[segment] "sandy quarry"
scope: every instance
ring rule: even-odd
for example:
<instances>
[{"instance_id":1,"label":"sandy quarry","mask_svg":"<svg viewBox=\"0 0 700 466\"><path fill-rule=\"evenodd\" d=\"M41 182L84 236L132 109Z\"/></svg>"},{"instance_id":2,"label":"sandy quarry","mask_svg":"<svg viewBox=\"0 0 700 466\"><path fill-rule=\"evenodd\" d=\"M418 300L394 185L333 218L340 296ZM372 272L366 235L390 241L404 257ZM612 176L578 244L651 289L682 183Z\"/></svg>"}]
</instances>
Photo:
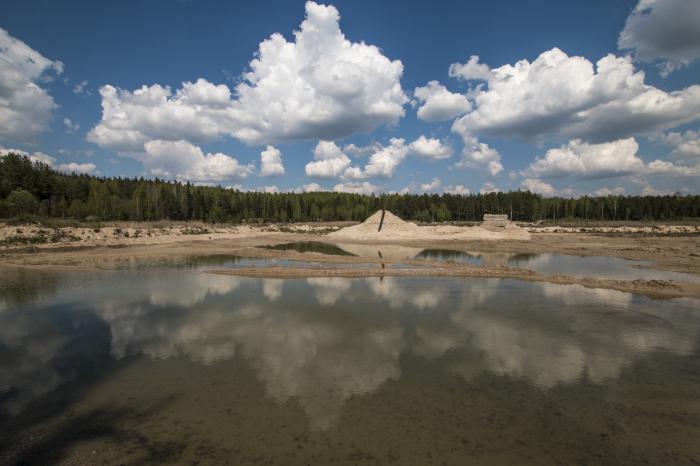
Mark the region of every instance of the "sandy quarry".
<instances>
[{"instance_id":1,"label":"sandy quarry","mask_svg":"<svg viewBox=\"0 0 700 466\"><path fill-rule=\"evenodd\" d=\"M498 231L490 230L480 226L472 227L461 227L448 225L430 226L419 226L412 222L405 221L388 211L385 212L381 231L379 226L383 211L378 211L363 222L357 225L347 227L328 234L330 238L341 240L373 240L378 241L417 240L528 240L532 237L529 232L509 221L504 229Z\"/></svg>"},{"instance_id":2,"label":"sandy quarry","mask_svg":"<svg viewBox=\"0 0 700 466\"><path fill-rule=\"evenodd\" d=\"M577 283L585 286L607 288L665 298L686 296L700 298L700 284L671 283L661 280L636 281L607 280L596 277L575 278L566 276L537 274L529 270L503 266L504 261L487 261L481 266L420 261L414 259L418 252L426 248L490 253L490 258L509 257L514 253L554 253L584 256L609 256L651 262L651 268L700 275L700 225L618 226L585 226L574 228L508 225L501 231L491 231L482 227L460 227L448 225L421 226L404 221L387 211L381 233L377 231L381 213L375 214L361 224L326 223L305 225L263 226L160 222L156 224L138 223L114 223L98 228L49 228L32 225L13 226L0 224L0 265L59 270L126 269L150 264L165 265L181 263L199 257L228 255L312 261L315 267L252 267L228 272L243 275L265 277L344 276L350 277L396 275L463 277L497 277L560 283ZM326 255L318 253L266 249L261 246L297 241L318 241L340 245L356 257ZM362 268L347 268L346 264L367 264Z\"/></svg>"}]
</instances>

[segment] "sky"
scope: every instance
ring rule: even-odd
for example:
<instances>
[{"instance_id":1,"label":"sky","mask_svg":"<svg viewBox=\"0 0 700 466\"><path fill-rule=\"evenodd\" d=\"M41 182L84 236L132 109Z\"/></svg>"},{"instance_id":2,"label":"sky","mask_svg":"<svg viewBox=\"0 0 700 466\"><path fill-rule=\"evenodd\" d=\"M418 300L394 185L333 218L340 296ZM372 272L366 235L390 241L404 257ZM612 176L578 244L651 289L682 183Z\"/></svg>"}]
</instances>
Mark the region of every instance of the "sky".
<instances>
[{"instance_id":1,"label":"sky","mask_svg":"<svg viewBox=\"0 0 700 466\"><path fill-rule=\"evenodd\" d=\"M472 193L526 189L549 196L628 194L700 193L700 1L695 0L594 0L583 2L496 0L488 2L339 0L329 3L294 1L242 2L203 0L92 1L4 0L0 22L0 155L16 150L65 172L82 172L105 176L140 176L259 191L303 191Z\"/></svg>"}]
</instances>

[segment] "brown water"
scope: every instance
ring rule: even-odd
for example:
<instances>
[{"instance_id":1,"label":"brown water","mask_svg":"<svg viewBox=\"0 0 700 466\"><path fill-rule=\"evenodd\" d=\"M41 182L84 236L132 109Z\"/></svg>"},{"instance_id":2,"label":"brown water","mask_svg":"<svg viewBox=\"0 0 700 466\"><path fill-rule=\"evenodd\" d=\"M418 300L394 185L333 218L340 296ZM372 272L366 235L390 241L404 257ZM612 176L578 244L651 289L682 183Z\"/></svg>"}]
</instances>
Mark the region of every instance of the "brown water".
<instances>
[{"instance_id":1,"label":"brown water","mask_svg":"<svg viewBox=\"0 0 700 466\"><path fill-rule=\"evenodd\" d=\"M0 463L180 464L697 464L700 454L700 301L687 299L657 301L616 291L498 279L367 278L254 279L208 274L192 268L163 268L95 273L41 273L19 269L0 270Z\"/></svg>"}]
</instances>

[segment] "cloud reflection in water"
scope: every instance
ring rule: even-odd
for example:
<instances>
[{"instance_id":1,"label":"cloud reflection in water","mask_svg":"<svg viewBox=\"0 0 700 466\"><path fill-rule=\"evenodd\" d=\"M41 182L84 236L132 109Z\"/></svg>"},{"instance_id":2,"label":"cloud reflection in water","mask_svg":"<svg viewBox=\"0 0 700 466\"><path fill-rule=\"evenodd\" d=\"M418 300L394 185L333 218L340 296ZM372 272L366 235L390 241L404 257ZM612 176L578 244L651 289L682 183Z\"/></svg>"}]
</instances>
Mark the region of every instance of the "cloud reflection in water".
<instances>
[{"instance_id":1,"label":"cloud reflection in water","mask_svg":"<svg viewBox=\"0 0 700 466\"><path fill-rule=\"evenodd\" d=\"M597 384L616 377L637 358L661 349L681 356L695 351L700 319L690 311L698 305L694 300L655 301L625 293L566 285L495 279L463 280L386 277L382 279L313 278L302 280L260 280L191 272L145 272L140 274L124 273L116 279L97 276L78 298L72 289L59 290L51 305L60 306L67 315L88 307L109 330L112 357L143 356L155 359L183 358L210 366L239 356L249 363L269 396L279 404L297 400L315 429L327 429L339 421L344 403L352 397L371 393L390 380L401 382L401 354L412 353L470 381L485 372L529 380L544 388L579 380L584 375ZM60 354L74 336L70 329L48 330L40 324L48 309L5 311L0 314L0 351L20 355L0 364L1 391L16 390L13 402L0 405L16 414L25 403L57 387L65 377L48 369L46 362Z\"/></svg>"}]
</instances>

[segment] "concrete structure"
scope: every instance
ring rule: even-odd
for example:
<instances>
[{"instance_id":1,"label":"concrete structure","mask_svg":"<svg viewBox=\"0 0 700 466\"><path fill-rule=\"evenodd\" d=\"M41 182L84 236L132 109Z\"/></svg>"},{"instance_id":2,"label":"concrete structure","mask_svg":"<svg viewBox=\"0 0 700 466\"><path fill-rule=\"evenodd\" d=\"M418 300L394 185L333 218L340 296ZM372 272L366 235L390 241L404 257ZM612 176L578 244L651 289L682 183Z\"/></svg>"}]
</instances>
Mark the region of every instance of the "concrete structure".
<instances>
[{"instance_id":1,"label":"concrete structure","mask_svg":"<svg viewBox=\"0 0 700 466\"><path fill-rule=\"evenodd\" d=\"M492 231L496 231L504 229L509 222L508 215L506 214L484 214L483 219L482 227Z\"/></svg>"}]
</instances>

